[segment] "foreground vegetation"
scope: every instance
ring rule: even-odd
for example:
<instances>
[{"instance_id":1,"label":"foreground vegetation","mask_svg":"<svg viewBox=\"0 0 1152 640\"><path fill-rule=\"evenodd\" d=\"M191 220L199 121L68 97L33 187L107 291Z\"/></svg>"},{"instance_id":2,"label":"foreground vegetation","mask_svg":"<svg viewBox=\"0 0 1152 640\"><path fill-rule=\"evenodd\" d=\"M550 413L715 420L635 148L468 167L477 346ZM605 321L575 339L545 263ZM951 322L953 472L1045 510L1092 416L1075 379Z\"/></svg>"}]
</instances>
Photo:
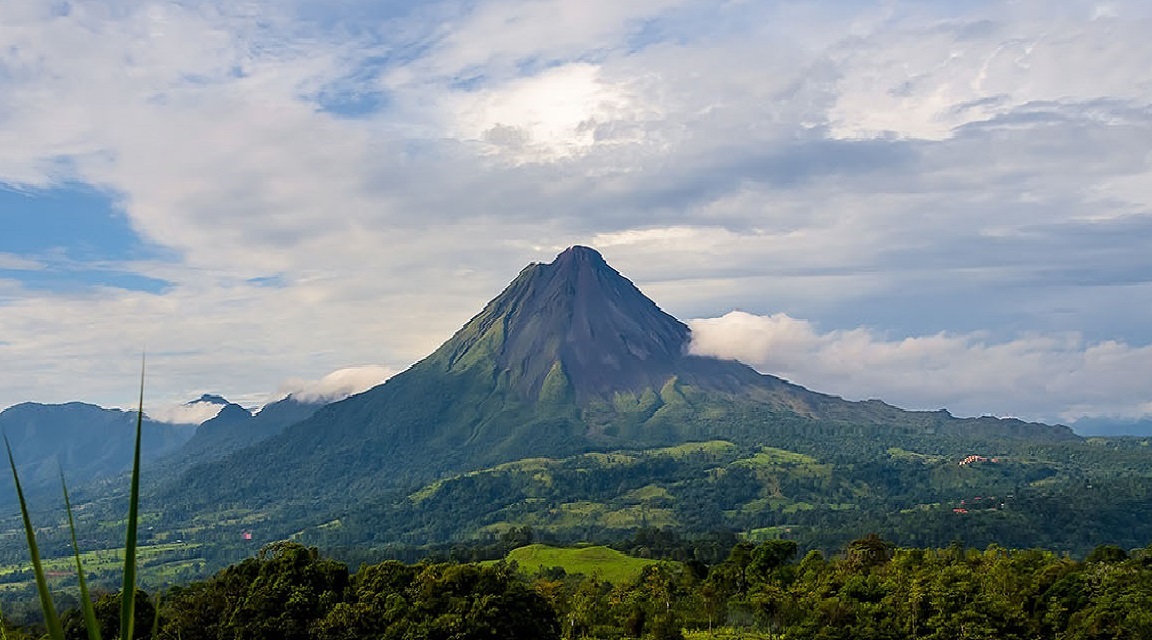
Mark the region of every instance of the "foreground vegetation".
<instances>
[{"instance_id":1,"label":"foreground vegetation","mask_svg":"<svg viewBox=\"0 0 1152 640\"><path fill-rule=\"evenodd\" d=\"M634 577L614 582L577 552L534 547L520 553L537 559L548 553L569 565L529 570L515 563L385 562L362 566L352 574L347 566L293 542L277 543L203 581L169 589L161 599L157 630L148 632L154 608L140 592L136 637L187 640L238 638L278 640L332 639L613 638L726 638L867 639L928 638L1068 639L1152 637L1152 547L1129 552L1114 546L1098 547L1083 562L1042 550L971 549L956 545L943 549L897 548L875 535L853 541L842 553L830 558L814 550L797 561L794 541L738 542L723 561L709 567L698 560L648 562ZM94 606L106 637L115 637L119 602L117 594L104 594ZM78 611L63 614L66 637L87 638ZM605 568L611 570L634 559L607 554ZM9 638L31 637L10 629Z\"/></svg>"}]
</instances>

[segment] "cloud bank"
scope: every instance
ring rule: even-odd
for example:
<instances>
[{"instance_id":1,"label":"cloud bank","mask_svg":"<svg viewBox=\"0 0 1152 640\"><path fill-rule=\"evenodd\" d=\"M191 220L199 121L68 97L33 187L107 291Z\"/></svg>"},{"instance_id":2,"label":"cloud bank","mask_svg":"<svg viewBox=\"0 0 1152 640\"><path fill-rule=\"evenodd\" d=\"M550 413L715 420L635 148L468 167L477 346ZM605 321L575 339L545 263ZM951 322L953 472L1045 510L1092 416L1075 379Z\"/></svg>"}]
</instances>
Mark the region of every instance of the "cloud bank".
<instances>
[{"instance_id":1,"label":"cloud bank","mask_svg":"<svg viewBox=\"0 0 1152 640\"><path fill-rule=\"evenodd\" d=\"M372 365L366 365L341 369L328 374L317 380L289 379L280 386L281 396L290 396L302 402L333 402L367 390L384 382L398 372L387 367Z\"/></svg>"},{"instance_id":2,"label":"cloud bank","mask_svg":"<svg viewBox=\"0 0 1152 640\"><path fill-rule=\"evenodd\" d=\"M781 314L762 316L732 311L722 317L692 320L691 354L743 361L764 373L775 374L818 391L830 392L857 400L879 398L909 408L929 410L945 408L961 416L995 415L1070 421L1086 416L1140 416L1148 413L1152 406L1143 400L1144 373L1152 366L1152 347L1135 347L1114 341L1092 343L1075 334L1022 336L1008 341L991 341L986 333L945 334L892 339L866 328L820 332L811 322Z\"/></svg>"},{"instance_id":3,"label":"cloud bank","mask_svg":"<svg viewBox=\"0 0 1152 640\"><path fill-rule=\"evenodd\" d=\"M166 407L153 408L147 412L148 417L156 421L174 424L189 425L199 425L217 416L225 406L218 403L199 400L193 402Z\"/></svg>"}]
</instances>

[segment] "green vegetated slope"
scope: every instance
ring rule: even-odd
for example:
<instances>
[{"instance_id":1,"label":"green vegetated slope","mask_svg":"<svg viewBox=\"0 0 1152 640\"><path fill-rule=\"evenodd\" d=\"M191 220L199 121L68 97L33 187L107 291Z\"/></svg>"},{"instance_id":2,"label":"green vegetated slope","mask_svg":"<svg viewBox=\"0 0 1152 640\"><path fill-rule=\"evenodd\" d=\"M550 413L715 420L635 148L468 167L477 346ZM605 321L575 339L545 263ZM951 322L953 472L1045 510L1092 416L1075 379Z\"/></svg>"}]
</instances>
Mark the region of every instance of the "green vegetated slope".
<instances>
[{"instance_id":1,"label":"green vegetated slope","mask_svg":"<svg viewBox=\"0 0 1152 640\"><path fill-rule=\"evenodd\" d=\"M73 402L64 404L22 403L0 411L0 430L10 443L26 494L39 500L59 500L61 471L65 472L72 485L125 473L131 467L135 417L134 413L117 409L108 409L85 403ZM145 420L141 455L147 460L154 460L177 449L192 436L191 428ZM0 512L17 512L16 494L10 473L0 474Z\"/></svg>"},{"instance_id":2,"label":"green vegetated slope","mask_svg":"<svg viewBox=\"0 0 1152 640\"><path fill-rule=\"evenodd\" d=\"M639 528L672 528L690 535L733 529L753 538L789 537L806 547L833 550L871 530L904 544L945 545L957 538L972 545L1041 546L1083 553L1102 542L1137 548L1151 539L1152 452L1145 441L1095 441L1067 443L1000 442L995 449L975 449L965 440L942 448L942 440L905 438L904 447L880 448L846 436L791 440L786 447L742 446L726 441L690 443L667 448L582 454L559 459L533 458L454 476L428 485L392 502L346 512L335 526L303 529L300 539L324 545L372 544L389 540L415 543L494 538L521 526L560 540L608 540L626 537ZM959 464L971 454L983 458Z\"/></svg>"},{"instance_id":3,"label":"green vegetated slope","mask_svg":"<svg viewBox=\"0 0 1152 640\"><path fill-rule=\"evenodd\" d=\"M605 546L585 546L570 548L563 548L540 544L532 544L510 551L505 560L510 563L515 562L520 569L531 574L558 567L562 569L568 574L578 574L597 577L615 584L633 581L639 577L645 567L657 564L655 560L632 557Z\"/></svg>"}]
</instances>

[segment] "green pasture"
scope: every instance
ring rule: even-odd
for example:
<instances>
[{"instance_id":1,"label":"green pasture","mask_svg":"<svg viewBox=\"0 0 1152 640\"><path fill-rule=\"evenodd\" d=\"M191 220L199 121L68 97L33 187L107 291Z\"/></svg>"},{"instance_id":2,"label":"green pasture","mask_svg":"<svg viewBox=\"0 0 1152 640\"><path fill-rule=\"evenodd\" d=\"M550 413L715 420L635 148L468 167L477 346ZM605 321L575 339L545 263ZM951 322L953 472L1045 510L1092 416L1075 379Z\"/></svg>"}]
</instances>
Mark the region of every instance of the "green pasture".
<instances>
[{"instance_id":1,"label":"green pasture","mask_svg":"<svg viewBox=\"0 0 1152 640\"><path fill-rule=\"evenodd\" d=\"M570 574L581 574L589 576L596 576L606 581L618 584L635 580L646 566L657 564L657 561L632 557L610 548L602 546L594 546L571 548L561 548L540 544L534 544L515 549L506 556L506 561L517 563L521 570L530 573L553 567L560 567Z\"/></svg>"},{"instance_id":2,"label":"green pasture","mask_svg":"<svg viewBox=\"0 0 1152 640\"><path fill-rule=\"evenodd\" d=\"M137 547L137 559L141 566L139 572L143 582L165 582L176 570L204 561L197 557L188 558L188 552L203 546L195 543L166 543ZM82 552L80 556L85 572L89 574L111 574L123 570L124 552L123 547ZM75 583L75 558L70 556L42 560L42 567L51 584ZM13 575L31 569L31 563L24 563L0 565L0 590L20 590L34 584L34 578L29 575L21 579L12 580Z\"/></svg>"}]
</instances>

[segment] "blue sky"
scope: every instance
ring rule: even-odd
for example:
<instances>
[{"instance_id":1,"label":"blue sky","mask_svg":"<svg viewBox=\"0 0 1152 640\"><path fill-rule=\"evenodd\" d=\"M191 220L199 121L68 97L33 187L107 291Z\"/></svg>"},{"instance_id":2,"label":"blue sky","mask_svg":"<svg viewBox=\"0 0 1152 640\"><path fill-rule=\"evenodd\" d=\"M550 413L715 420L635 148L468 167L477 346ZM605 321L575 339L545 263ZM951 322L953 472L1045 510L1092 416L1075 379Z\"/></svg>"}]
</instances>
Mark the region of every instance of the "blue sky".
<instances>
[{"instance_id":1,"label":"blue sky","mask_svg":"<svg viewBox=\"0 0 1152 640\"><path fill-rule=\"evenodd\" d=\"M1080 417L1152 415L1152 267L1152 11L1141 2L874 2L491 0L400 3L83 1L17 0L0 5L0 375L0 408L23 401L130 404L138 352L149 350L153 412L212 391L255 406L286 393L342 393L378 382L432 351L530 261L548 260L571 243L591 244L665 309L692 324L697 352L739 359L820 391L857 399L879 397L905 407L1068 421Z\"/></svg>"},{"instance_id":2,"label":"blue sky","mask_svg":"<svg viewBox=\"0 0 1152 640\"><path fill-rule=\"evenodd\" d=\"M0 239L0 253L9 256L11 264L0 263L0 277L19 282L23 288L52 292L83 291L96 287L107 287L160 293L167 283L122 269L117 264L160 252L133 233L128 218L118 206L115 197L82 184L16 191L0 188L0 208L5 233Z\"/></svg>"},{"instance_id":3,"label":"blue sky","mask_svg":"<svg viewBox=\"0 0 1152 640\"><path fill-rule=\"evenodd\" d=\"M0 252L33 256L60 253L83 261L124 258L136 247L142 244L131 229L126 216L117 211L114 198L81 185L63 185L53 188L21 191L0 189L0 208L5 214L4 223L5 235L0 241Z\"/></svg>"}]
</instances>

